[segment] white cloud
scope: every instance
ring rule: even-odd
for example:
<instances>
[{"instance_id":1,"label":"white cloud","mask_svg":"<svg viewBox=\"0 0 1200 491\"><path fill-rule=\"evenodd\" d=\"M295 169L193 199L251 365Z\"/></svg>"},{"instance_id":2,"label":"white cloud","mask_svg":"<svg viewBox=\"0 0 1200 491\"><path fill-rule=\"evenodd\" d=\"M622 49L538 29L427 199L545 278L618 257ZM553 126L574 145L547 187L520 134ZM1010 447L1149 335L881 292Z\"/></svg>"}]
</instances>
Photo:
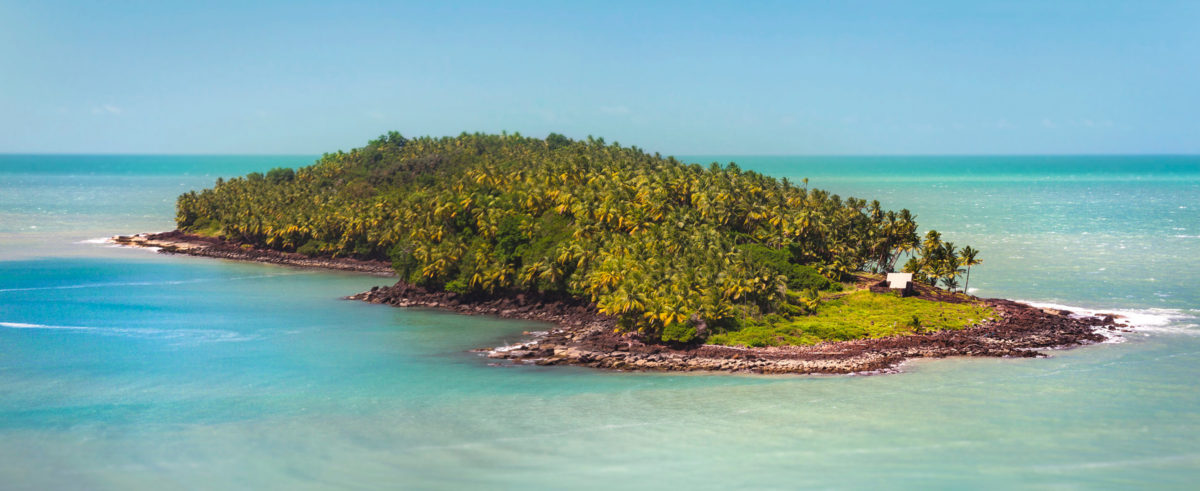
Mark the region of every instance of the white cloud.
<instances>
[{"instance_id":1,"label":"white cloud","mask_svg":"<svg viewBox=\"0 0 1200 491\"><path fill-rule=\"evenodd\" d=\"M118 115L122 114L123 110L121 107L111 104L104 104L92 107L92 113L97 115L104 114Z\"/></svg>"}]
</instances>

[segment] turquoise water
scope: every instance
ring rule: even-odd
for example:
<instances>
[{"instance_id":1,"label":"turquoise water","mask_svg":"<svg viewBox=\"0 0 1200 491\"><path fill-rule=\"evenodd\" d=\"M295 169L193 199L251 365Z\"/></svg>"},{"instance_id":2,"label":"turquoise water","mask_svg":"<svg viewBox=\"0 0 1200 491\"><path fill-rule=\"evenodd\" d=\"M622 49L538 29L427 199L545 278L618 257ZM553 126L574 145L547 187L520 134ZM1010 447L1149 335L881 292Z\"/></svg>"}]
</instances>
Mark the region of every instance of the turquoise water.
<instances>
[{"instance_id":1,"label":"turquoise water","mask_svg":"<svg viewBox=\"0 0 1200 491\"><path fill-rule=\"evenodd\" d=\"M174 195L226 175L311 162L311 157L91 157L0 156L0 489L316 488L335 487L462 488L963 488L1191 488L1200 477L1200 279L1200 159L1193 157L818 158L722 157L749 168L842 193L879 198L888 207L907 207L951 240L984 251L970 282L979 294L1123 312L1142 327L1117 342L1058 352L1046 360L956 359L909 363L902 374L870 377L783 377L617 373L558 367L500 367L465 350L514 341L543 325L362 304L339 299L385 281L375 277L154 254L87 241L112 234L171 228Z\"/></svg>"}]
</instances>

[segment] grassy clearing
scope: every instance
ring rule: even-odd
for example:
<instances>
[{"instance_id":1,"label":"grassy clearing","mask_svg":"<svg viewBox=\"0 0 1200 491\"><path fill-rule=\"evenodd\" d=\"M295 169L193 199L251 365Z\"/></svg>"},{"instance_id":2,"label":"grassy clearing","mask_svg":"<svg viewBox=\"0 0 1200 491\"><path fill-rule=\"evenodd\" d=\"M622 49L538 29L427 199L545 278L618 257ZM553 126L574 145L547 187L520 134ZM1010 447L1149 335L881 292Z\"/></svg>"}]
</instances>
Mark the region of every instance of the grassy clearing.
<instances>
[{"instance_id":1,"label":"grassy clearing","mask_svg":"<svg viewBox=\"0 0 1200 491\"><path fill-rule=\"evenodd\" d=\"M865 290L861 290L822 302L814 315L785 318L777 315L770 315L761 320L747 320L740 330L716 334L709 337L708 342L714 344L755 347L789 345L811 345L826 341L840 341L865 338L875 338L970 327L995 316L995 312L988 306L968 303L959 304L900 297L889 294L875 294ZM914 327L914 317L920 322Z\"/></svg>"}]
</instances>

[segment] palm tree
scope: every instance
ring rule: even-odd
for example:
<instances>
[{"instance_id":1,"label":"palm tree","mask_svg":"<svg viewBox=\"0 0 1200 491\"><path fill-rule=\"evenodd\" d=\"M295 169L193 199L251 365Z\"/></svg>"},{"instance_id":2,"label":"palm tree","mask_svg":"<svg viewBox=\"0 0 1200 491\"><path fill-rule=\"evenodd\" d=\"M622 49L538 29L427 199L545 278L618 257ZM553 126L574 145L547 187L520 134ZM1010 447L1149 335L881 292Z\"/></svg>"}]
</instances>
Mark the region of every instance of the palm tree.
<instances>
[{"instance_id":1,"label":"palm tree","mask_svg":"<svg viewBox=\"0 0 1200 491\"><path fill-rule=\"evenodd\" d=\"M961 264L967 267L966 278L963 291L968 293L970 272L972 266L981 264L983 260L977 259L978 251L969 246L966 246L961 250L960 255Z\"/></svg>"},{"instance_id":2,"label":"palm tree","mask_svg":"<svg viewBox=\"0 0 1200 491\"><path fill-rule=\"evenodd\" d=\"M947 288L953 293L957 286L957 282L956 278L962 273L957 248L953 242L947 241L942 244L942 250L940 256L941 261L938 270L943 282L948 284ZM947 283L946 279L953 280L953 284Z\"/></svg>"}]
</instances>

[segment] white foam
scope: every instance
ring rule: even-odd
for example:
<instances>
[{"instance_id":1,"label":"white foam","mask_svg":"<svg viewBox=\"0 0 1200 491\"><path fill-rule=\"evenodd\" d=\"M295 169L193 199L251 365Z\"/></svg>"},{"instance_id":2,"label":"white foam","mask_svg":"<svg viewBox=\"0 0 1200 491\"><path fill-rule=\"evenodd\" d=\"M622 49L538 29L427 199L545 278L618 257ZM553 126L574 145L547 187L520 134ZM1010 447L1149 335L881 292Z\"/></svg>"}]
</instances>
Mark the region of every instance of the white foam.
<instances>
[{"instance_id":1,"label":"white foam","mask_svg":"<svg viewBox=\"0 0 1200 491\"><path fill-rule=\"evenodd\" d=\"M491 351L504 353L505 352L526 348L526 344L520 343L516 344L511 344L493 348Z\"/></svg>"},{"instance_id":2,"label":"white foam","mask_svg":"<svg viewBox=\"0 0 1200 491\"><path fill-rule=\"evenodd\" d=\"M34 329L43 328L43 329L50 328L48 329L57 328L67 328L64 326L49 326L37 324L20 323L12 322L0 322L0 327L5 327L21 329Z\"/></svg>"},{"instance_id":3,"label":"white foam","mask_svg":"<svg viewBox=\"0 0 1200 491\"><path fill-rule=\"evenodd\" d=\"M98 238L87 239L75 242L81 244L108 244L112 243L112 237L102 237Z\"/></svg>"},{"instance_id":4,"label":"white foam","mask_svg":"<svg viewBox=\"0 0 1200 491\"><path fill-rule=\"evenodd\" d=\"M1076 316L1113 315L1120 322L1127 324L1135 331L1146 333L1152 332L1173 333L1179 333L1200 336L1200 317L1179 309L1156 308L1138 309L1095 309L1045 302L1019 301L1035 307L1070 311Z\"/></svg>"},{"instance_id":5,"label":"white foam","mask_svg":"<svg viewBox=\"0 0 1200 491\"><path fill-rule=\"evenodd\" d=\"M210 329L169 329L147 328L107 328L83 326L48 325L17 322L0 322L0 327L18 329L61 330L83 332L104 335L136 338L171 339L183 341L211 342L242 341L256 339L258 336L241 334L233 331Z\"/></svg>"}]
</instances>

